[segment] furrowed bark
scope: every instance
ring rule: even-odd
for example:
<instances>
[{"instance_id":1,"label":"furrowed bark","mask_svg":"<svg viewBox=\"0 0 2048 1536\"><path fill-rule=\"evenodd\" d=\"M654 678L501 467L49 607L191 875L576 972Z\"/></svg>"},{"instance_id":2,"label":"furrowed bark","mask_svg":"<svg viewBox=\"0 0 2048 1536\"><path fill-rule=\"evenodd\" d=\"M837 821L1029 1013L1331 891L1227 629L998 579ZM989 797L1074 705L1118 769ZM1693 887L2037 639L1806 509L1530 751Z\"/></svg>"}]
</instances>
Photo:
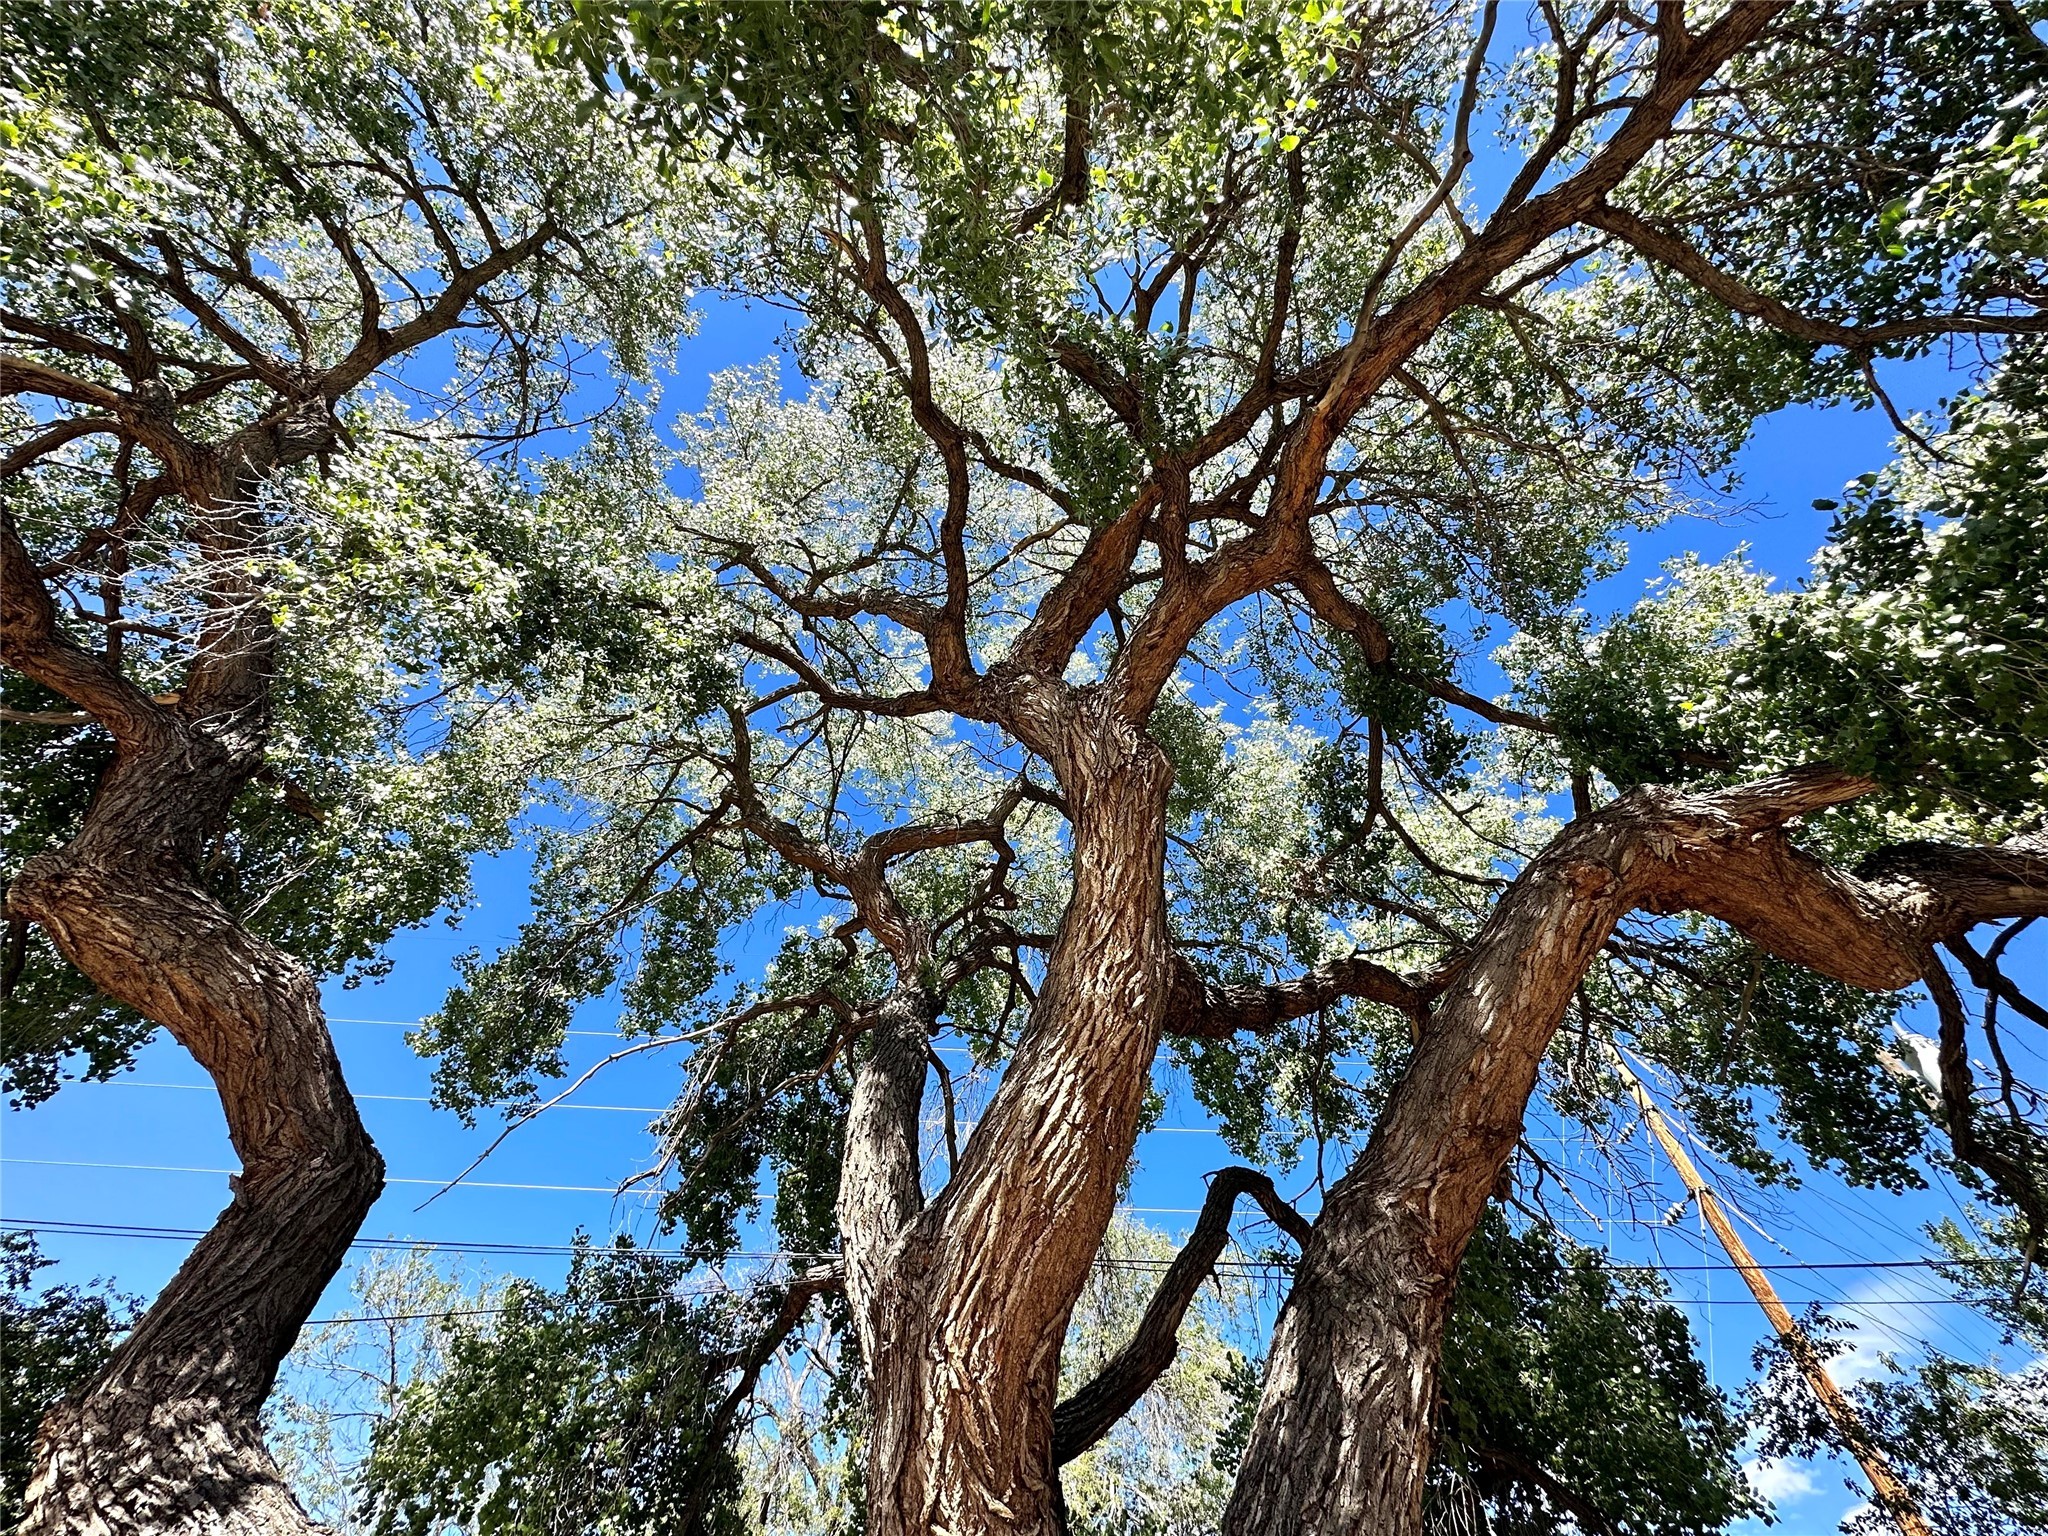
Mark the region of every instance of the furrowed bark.
<instances>
[{"instance_id":1,"label":"furrowed bark","mask_svg":"<svg viewBox=\"0 0 2048 1536\"><path fill-rule=\"evenodd\" d=\"M2048 847L1905 850L1857 878L1828 868L1793 847L1780 829L1791 817L1860 796L1875 786L1830 770L1810 770L1700 797L1644 788L1565 829L1504 896L1436 1010L1362 1157L1330 1191L1276 1328L1261 1402L1224 1529L1228 1535L1403 1536L1420 1530L1425 1477L1432 1457L1440 1350L1458 1264L1517 1139L1541 1059L1588 964L1628 910L1699 910L1721 918L1778 955L1858 986L1893 989L1919 979L1926 945L1981 920L2048 910Z\"/></svg>"},{"instance_id":2,"label":"furrowed bark","mask_svg":"<svg viewBox=\"0 0 2048 1536\"><path fill-rule=\"evenodd\" d=\"M1156 747L1091 695L1053 685L1036 694L1037 738L1058 775L1072 816L1074 884L1028 1030L946 1190L905 1226L890 1255L888 1280L863 1320L873 1413L868 1463L869 1529L876 1536L1056 1532L1064 1526L1051 1447L1060 1350L1071 1311L1112 1214L1119 1179L1132 1149L1168 990L1162 862L1169 767Z\"/></svg>"},{"instance_id":3,"label":"furrowed bark","mask_svg":"<svg viewBox=\"0 0 2048 1536\"><path fill-rule=\"evenodd\" d=\"M59 631L53 604L10 520L0 538L6 606L0 641L5 661L91 712L116 738L117 754L74 841L29 861L6 894L8 915L41 924L64 956L103 991L168 1029L213 1077L241 1165L229 1204L97 1379L48 1415L39 1435L22 1533L285 1533L312 1529L262 1444L259 1413L280 1364L382 1187L383 1163L359 1121L324 1024L316 980L299 962L246 931L197 879L198 862L262 760L269 724L270 639L265 611L229 572L214 593L204 644L178 707L158 703ZM239 512L199 508L206 543L233 539Z\"/></svg>"},{"instance_id":4,"label":"furrowed bark","mask_svg":"<svg viewBox=\"0 0 2048 1536\"><path fill-rule=\"evenodd\" d=\"M868 1452L870 1466L905 1464L915 1453L903 1440L907 1427L917 1421L916 1404L904 1398L918 1389L917 1354L923 1310L924 1250L904 1241L906 1230L923 1206L919 1159L919 1118L927 1067L925 1049L931 1009L913 982L902 986L884 1005L849 1108L838 1207L847 1292L867 1374L870 1417Z\"/></svg>"}]
</instances>

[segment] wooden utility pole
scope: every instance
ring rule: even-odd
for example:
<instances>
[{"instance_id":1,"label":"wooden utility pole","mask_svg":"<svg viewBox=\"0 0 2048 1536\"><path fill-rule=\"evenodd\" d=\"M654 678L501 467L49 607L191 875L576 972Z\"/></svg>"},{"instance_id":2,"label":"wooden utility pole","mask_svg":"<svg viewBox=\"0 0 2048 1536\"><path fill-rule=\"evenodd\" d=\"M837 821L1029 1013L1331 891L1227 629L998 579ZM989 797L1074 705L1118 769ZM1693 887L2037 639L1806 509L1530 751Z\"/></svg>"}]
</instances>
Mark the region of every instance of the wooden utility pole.
<instances>
[{"instance_id":1,"label":"wooden utility pole","mask_svg":"<svg viewBox=\"0 0 2048 1536\"><path fill-rule=\"evenodd\" d=\"M1877 1505L1892 1517L1903 1536L1934 1536L1908 1489L1865 1433L1850 1401L1828 1374L1821 1358L1744 1243L1717 1196L1707 1184L1645 1086L1616 1049L1612 1059L1656 1139L1699 1206L1705 1218L1849 1448L1862 1467L1877 1496Z\"/></svg>"}]
</instances>

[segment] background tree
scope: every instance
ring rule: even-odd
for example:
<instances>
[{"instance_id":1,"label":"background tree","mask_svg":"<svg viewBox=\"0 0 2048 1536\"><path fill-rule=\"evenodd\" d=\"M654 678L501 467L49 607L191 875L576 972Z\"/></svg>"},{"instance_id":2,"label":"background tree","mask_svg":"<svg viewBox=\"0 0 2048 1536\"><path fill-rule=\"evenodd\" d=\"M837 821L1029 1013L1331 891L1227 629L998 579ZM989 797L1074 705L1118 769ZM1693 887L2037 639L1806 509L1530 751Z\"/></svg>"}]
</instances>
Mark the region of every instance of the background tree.
<instances>
[{"instance_id":1,"label":"background tree","mask_svg":"<svg viewBox=\"0 0 2048 1536\"><path fill-rule=\"evenodd\" d=\"M382 1184L382 1163L359 1122L321 1017L320 975L373 964L383 939L464 893L470 855L501 840L528 774L516 738L480 728L547 679L585 707L620 673L682 657L683 639L642 621L676 586L659 572L605 564L636 461L628 425L596 442L580 468L539 476L471 464L563 418L588 345L629 373L681 326L688 205L663 192L608 114L582 117L527 57L494 37L482 8L108 4L10 6L3 27L7 208L0 229L0 380L9 784L6 1072L13 1092L33 1102L71 1065L111 1073L154 1028L167 1028L214 1078L242 1166L230 1205L95 1381L45 1423L25 1529L290 1531L304 1521L261 1444L258 1415L279 1364ZM399 372L428 348L439 389L418 393Z\"/></svg>"},{"instance_id":2,"label":"background tree","mask_svg":"<svg viewBox=\"0 0 2048 1536\"><path fill-rule=\"evenodd\" d=\"M357 1482L375 1427L394 1416L410 1389L438 1378L447 1368L448 1349L457 1328L496 1316L499 1286L471 1280L460 1268L438 1265L430 1248L416 1246L402 1250L375 1249L357 1263L350 1277L351 1302L302 1332L280 1370L279 1384L266 1409L266 1441L313 1522L338 1532L361 1531Z\"/></svg>"},{"instance_id":3,"label":"background tree","mask_svg":"<svg viewBox=\"0 0 2048 1536\"><path fill-rule=\"evenodd\" d=\"M718 1389L729 1349L752 1338L743 1298L681 1286L675 1261L639 1253L623 1244L610 1249L581 1246L559 1294L524 1281L509 1282L489 1317L452 1321L444 1369L407 1387L394 1415L376 1425L361 1489L377 1532L437 1533L452 1523L493 1536L539 1536L608 1529L742 1530L740 1466L729 1444L734 1397ZM741 1397L760 1364L750 1360Z\"/></svg>"}]
</instances>

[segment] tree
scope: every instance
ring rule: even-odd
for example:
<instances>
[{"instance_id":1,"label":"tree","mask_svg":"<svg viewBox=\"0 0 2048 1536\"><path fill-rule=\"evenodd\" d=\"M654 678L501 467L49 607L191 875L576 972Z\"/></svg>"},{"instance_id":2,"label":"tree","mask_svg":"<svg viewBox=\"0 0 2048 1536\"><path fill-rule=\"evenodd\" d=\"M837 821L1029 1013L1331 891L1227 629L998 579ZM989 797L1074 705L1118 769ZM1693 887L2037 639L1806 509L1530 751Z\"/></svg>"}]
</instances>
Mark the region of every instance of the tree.
<instances>
[{"instance_id":1,"label":"tree","mask_svg":"<svg viewBox=\"0 0 2048 1536\"><path fill-rule=\"evenodd\" d=\"M2009 337L2042 329L2034 11L2014 6L1540 6L1527 15L1467 4L783 5L592 0L505 18L591 78L590 126L465 21L403 15L368 42L307 49L315 79L422 31L416 71L443 83L368 125L422 138L528 111L554 131L490 170L553 165L606 212L554 251L562 285L502 292L546 217L446 246L438 168L396 165L429 282L380 330L319 195L288 205L335 250L336 342L309 384L247 356L174 286L205 265L136 258L199 351L189 407L260 406L207 439L256 456L234 495L178 484L214 624L172 706L86 667L24 551L10 568L9 659L110 723L118 756L82 835L128 782L165 787L155 730L184 752L232 727L208 813L164 859L101 881L87 912L195 883L191 866L259 765L245 728L268 686L268 608L244 602L262 477L339 445L326 413L433 315L556 340L557 296L604 272L639 296L623 211L639 193L616 123L666 150L671 198L706 211L711 279L794 310L805 398L760 372L729 377L679 447L700 488L690 505L636 500L591 568L587 623L633 614L599 698L511 783L551 796L531 925L505 954L477 958L429 1031L445 1101L464 1111L538 1092L578 1003L613 995L629 1028L691 1051L689 1088L666 1121L671 1219L713 1261L769 1196L782 1246L835 1264L755 1308L756 1346L690 1354L682 1416L704 1499L662 1506L681 1525L718 1513L711 1363L739 1383L816 1295L843 1289L872 1532L1057 1530L1060 1467L1098 1442L1169 1364L1187 1306L1247 1195L1299 1252L1237 1460L1225 1531L1414 1532L1432 1485L1491 1449L1494 1507L1520 1517L1649 1496L1582 1445L1538 1460L1448 1413L1456 1280L1506 1176L1534 1092L1591 1120L1613 1096L1591 1046L1618 1035L1699 1080L1718 1059L1765 1079L1819 1035L1827 1081L1788 1110L1813 1154L1889 1180L1914 1176L1901 1127L1940 1117L1959 1165L2024 1211L2034 1139L1979 1101L1961 996L1934 955L1978 924L2048 910L2038 791L2019 745L1969 758L1938 728L1903 786L1860 772L1850 743L1762 717L1722 661L1775 656L1826 697L1800 633L1751 634L1731 577L1723 611L1642 616L1641 641L1682 639L1645 717L1663 736L1493 700L1458 680L1505 628L1536 657L1530 688L1569 684L1579 596L1625 530L1669 516L1769 407L1834 394L1886 406L1876 364L1963 335L1997 364ZM1315 1143L1324 1201L1310 1222L1253 1170L1226 1177L1125 1347L1062 1401L1061 1349L1116 1206L1165 1041L1242 1149ZM317 1032L318 1070L253 1086L294 1125L341 1126L354 1171L320 1220L252 1232L251 1255L287 1272L246 1355L168 1336L128 1358L233 1364L223 1419L235 1445L374 1179ZM136 345L115 320L7 369L7 387L108 413L151 465L177 463ZM1868 997L1927 981L1944 1013L1939 1094L1885 1102ZM1515 1301L1669 1365L1669 1340L1610 1287L1494 1256L1525 1281ZM1640 1446L1722 1430L1678 1370L1624 1404ZM352 75L292 109L350 138L328 173L392 159L351 113L382 81ZM776 910L796 921L772 964L735 982L720 936ZM707 623L706 568L729 668L625 641ZM39 906L38 864L9 893L99 985L76 915ZM965 1135L939 1034L1000 1076ZM207 257L258 315L279 285L229 239ZM647 1443L598 1424L600 1515ZM237 44L354 23L290 15L199 29ZM649 1340L597 1330L636 1404ZM1998 730L2031 731L2033 672L2019 667ZM244 1029L222 1060L224 1088L267 1059ZM308 972L293 963L289 1016L316 1032ZM419 1486L485 1476L423 1453ZM1683 727L1707 696L1730 700L1703 742ZM224 1231L270 1187L254 1160ZM198 1485L156 1460L144 1476L173 1498ZM1728 1139L1745 1139L1739 1082L1719 1102ZM548 1513L516 1486L491 1495L519 1520ZM1678 1513L1711 1519L1713 1463ZM121 1501L129 1485L81 1476L81 1500ZM228 1484L276 1486L253 1449ZM1975 954L1993 996L2004 932ZM1369 1085L1337 1076L1340 1052L1373 1062ZM528 394L486 392L522 427ZM943 1145L923 1134L934 1079ZM226 111L204 142L243 142Z\"/></svg>"},{"instance_id":2,"label":"tree","mask_svg":"<svg viewBox=\"0 0 2048 1536\"><path fill-rule=\"evenodd\" d=\"M1926 982L1962 1017L1934 947L2048 906L2037 784L2022 773L1965 799L1921 773L1954 843L1928 844L1836 739L1768 733L1594 775L1609 745L1456 681L1497 624L1552 642L1620 529L1666 517L1771 406L1835 393L1885 405L1875 360L2040 330L2041 246L2026 93L2042 72L2033 12L2017 7L1539 7L1518 50L1498 6L769 6L592 0L542 36L717 191L734 239L723 283L795 308L811 399L736 377L685 445L704 492L676 535L727 583L744 683L709 722L664 709L639 716L571 792L609 807L609 835L555 844L526 939L476 971L433 1031L451 1101L475 1104L547 1056L531 1018L621 983L630 1025L687 1022L702 1044L672 1131L676 1220L716 1250L770 1169L790 1246L839 1249L865 1383L870 1531L1056 1529L1060 1343L1109 1221L1165 1038L1225 1111L1243 1107L1246 1056L1297 1063L1301 1119L1369 1133L1314 1220L1274 1337L1225 1530L1409 1532L1420 1522L1437 1433L1441 1353L1461 1260L1501 1182L1548 1052L1577 1001L1583 1026L1681 1043L1670 995L1730 998L1728 956L1817 978L1861 1062L1857 998ZM919 1113L940 1028L1003 1063L1000 1086L929 1196L920 1177ZM719 989L706 935L776 899L816 917L755 985ZM1958 1156L2023 1205L2026 1181L1990 1160L1960 1037L1944 1045L1944 1108ZM1382 1068L1363 1105L1305 1069L1348 1033ZM1228 730L1209 706L1233 689L1275 700L1277 720ZM1261 766L1318 796L1316 826L1245 783ZM1152 1365L1135 1357L1099 1394L1127 1401Z\"/></svg>"},{"instance_id":3,"label":"tree","mask_svg":"<svg viewBox=\"0 0 2048 1536\"><path fill-rule=\"evenodd\" d=\"M258 1415L278 1366L382 1185L382 1163L357 1117L321 1015L321 973L372 966L387 935L463 894L470 855L503 839L528 770L479 728L547 675L576 699L591 679L682 652L641 619L663 577L606 568L603 517L558 540L565 497L588 516L635 458L624 426L553 478L471 463L479 448L513 449L564 415L581 347L602 343L628 372L681 325L690 208L654 191L650 165L604 113L582 119L525 54L494 39L484 7L104 4L10 6L4 22L7 211L0 226L5 610L9 776L7 1074L26 1101L52 1092L68 1061L104 1076L155 1028L168 1029L214 1079L242 1167L229 1206L92 1384L44 1423L25 1530L293 1530L305 1521L262 1446ZM419 394L400 372L426 349L446 388Z\"/></svg>"},{"instance_id":4,"label":"tree","mask_svg":"<svg viewBox=\"0 0 2048 1536\"><path fill-rule=\"evenodd\" d=\"M1709 1532L1759 1510L1734 1459L1744 1427L1730 1403L1707 1382L1682 1312L1664 1302L1662 1283L1650 1275L1618 1273L1604 1258L1538 1223L1516 1233L1497 1209L1489 1214L1464 1256L1445 1344L1445 1390L1436 1472L1455 1475L1488 1514L1484 1529L1502 1534L1551 1531L1567 1521L1586 1532Z\"/></svg>"},{"instance_id":5,"label":"tree","mask_svg":"<svg viewBox=\"0 0 2048 1536\"><path fill-rule=\"evenodd\" d=\"M376 1427L396 1414L408 1391L445 1372L449 1345L461 1322L495 1316L498 1300L495 1286L469 1283L459 1268L438 1266L431 1250L417 1246L397 1253L376 1249L356 1265L349 1281L353 1305L337 1309L328 1319L303 1331L281 1369L279 1385L266 1410L266 1440L312 1520L339 1533L361 1531L356 1506L360 1467Z\"/></svg>"},{"instance_id":6,"label":"tree","mask_svg":"<svg viewBox=\"0 0 2048 1536\"><path fill-rule=\"evenodd\" d=\"M730 1533L744 1529L736 1509L740 1470L728 1440L735 1397L716 1390L728 1350L753 1321L741 1298L682 1287L674 1260L640 1253L623 1243L608 1250L581 1245L560 1293L518 1279L508 1283L492 1316L453 1322L443 1371L407 1387L393 1415L374 1428L361 1491L376 1532L425 1534L454 1523L487 1536L564 1536L583 1531L669 1529ZM761 1362L753 1359L743 1382L748 1390Z\"/></svg>"}]
</instances>

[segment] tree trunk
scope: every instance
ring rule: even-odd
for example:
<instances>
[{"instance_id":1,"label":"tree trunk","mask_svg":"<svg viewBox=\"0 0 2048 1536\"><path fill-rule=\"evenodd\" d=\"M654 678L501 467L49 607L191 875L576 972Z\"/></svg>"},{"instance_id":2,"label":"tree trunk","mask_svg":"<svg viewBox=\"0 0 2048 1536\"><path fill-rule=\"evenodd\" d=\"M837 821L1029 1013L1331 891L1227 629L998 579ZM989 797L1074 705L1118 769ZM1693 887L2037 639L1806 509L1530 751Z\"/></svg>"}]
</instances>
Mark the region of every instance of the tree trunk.
<instances>
[{"instance_id":1,"label":"tree trunk","mask_svg":"<svg viewBox=\"0 0 2048 1536\"><path fill-rule=\"evenodd\" d=\"M1261 1401L1224 1528L1228 1536L1411 1536L1420 1530L1425 1483L1432 1457L1441 1344L1459 1262L1517 1139L1542 1058L1585 970L1628 910L1697 910L1724 919L1772 953L1856 985L1890 990L1912 983L1929 936L2048 906L2048 858L2033 850L1916 850L1873 880L1830 871L1793 847L1779 829L1791 817L1865 794L1874 786L1830 770L1813 770L1694 798L1642 789L1570 827L1518 878L1474 943L1469 962L1440 1002L1362 1157L1331 1190L1275 1330Z\"/></svg>"},{"instance_id":2,"label":"tree trunk","mask_svg":"<svg viewBox=\"0 0 2048 1536\"><path fill-rule=\"evenodd\" d=\"M1260 1405L1224 1528L1232 1536L1364 1534L1398 1536L1420 1530L1424 1483L1433 1452L1438 1362L1458 1264L1520 1130L1541 1057L1585 967L1629 904L1619 870L1623 839L1608 823L1595 821L1569 831L1518 880L1480 937L1475 958L1446 995L1360 1159L1330 1191L1275 1331Z\"/></svg>"},{"instance_id":3,"label":"tree trunk","mask_svg":"<svg viewBox=\"0 0 2048 1536\"><path fill-rule=\"evenodd\" d=\"M265 606L226 570L183 699L173 707L149 698L105 659L78 646L57 627L54 606L10 521L0 538L6 610L0 633L6 661L90 711L115 735L117 755L73 843L30 860L7 893L8 915L41 923L65 957L104 991L170 1031L213 1077L241 1165L231 1202L96 1380L45 1418L21 1533L295 1532L311 1529L263 1446L259 1415L278 1368L382 1187L383 1164L359 1120L324 1024L315 978L299 962L244 930L194 875L205 849L222 833L233 801L261 766L268 733L271 644ZM235 532L235 513L201 513L223 538Z\"/></svg>"},{"instance_id":4,"label":"tree trunk","mask_svg":"<svg viewBox=\"0 0 2048 1536\"><path fill-rule=\"evenodd\" d=\"M50 1413L41 1429L21 1533L292 1532L310 1527L263 1446L259 1414L281 1363L383 1186L383 1163L358 1119L324 1026L314 980L294 961L241 931L211 897L191 887L142 886L127 869L65 852L32 862L9 894L9 910L44 923L69 959L108 992L169 1026L215 1078L242 1167L231 1201L95 1382Z\"/></svg>"},{"instance_id":5,"label":"tree trunk","mask_svg":"<svg viewBox=\"0 0 2048 1536\"><path fill-rule=\"evenodd\" d=\"M1064 1527L1051 1442L1060 1353L1071 1311L1107 1228L1136 1133L1168 989L1162 858L1170 768L1154 744L1083 693L1065 715L1052 759L1068 801L1073 836L1074 890L1050 952L1045 979L1024 1038L946 1190L900 1230L878 1283L864 1300L853 1278L866 1266L849 1251L848 1272L866 1355L872 1415L868 1449L869 1530L873 1536L976 1536L980 1533L1053 1533Z\"/></svg>"}]
</instances>

